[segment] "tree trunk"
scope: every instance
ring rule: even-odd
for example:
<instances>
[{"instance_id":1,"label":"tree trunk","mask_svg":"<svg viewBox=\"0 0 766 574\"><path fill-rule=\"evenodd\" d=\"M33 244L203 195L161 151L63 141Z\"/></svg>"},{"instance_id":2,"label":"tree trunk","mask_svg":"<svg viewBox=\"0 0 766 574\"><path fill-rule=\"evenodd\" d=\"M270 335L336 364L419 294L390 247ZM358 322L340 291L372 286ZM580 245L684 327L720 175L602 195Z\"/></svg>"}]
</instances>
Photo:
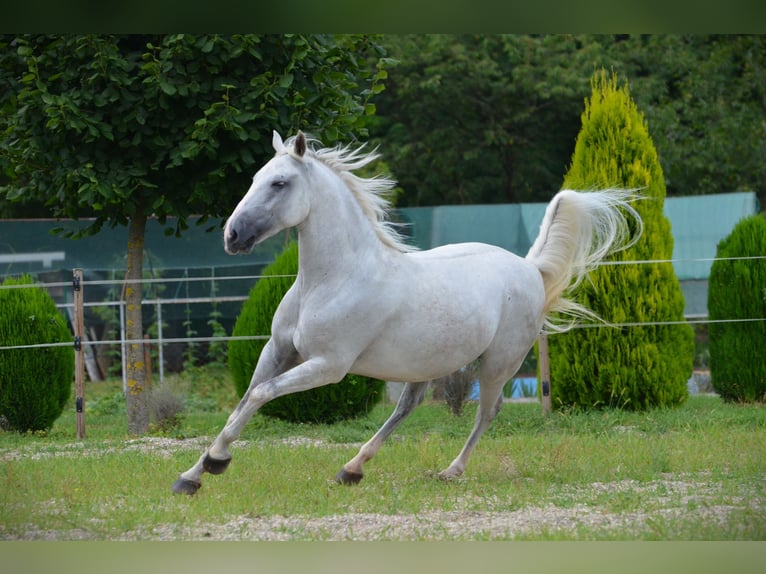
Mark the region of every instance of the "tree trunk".
<instances>
[{"instance_id":1,"label":"tree trunk","mask_svg":"<svg viewBox=\"0 0 766 574\"><path fill-rule=\"evenodd\" d=\"M142 314L142 285L136 282L143 278L143 258L146 217L139 214L130 220L128 235L127 263L125 296L126 306L126 338L129 342L127 346L126 375L127 383L126 396L128 431L132 435L143 435L149 431L149 394L150 390L147 386L144 360Z\"/></svg>"}]
</instances>

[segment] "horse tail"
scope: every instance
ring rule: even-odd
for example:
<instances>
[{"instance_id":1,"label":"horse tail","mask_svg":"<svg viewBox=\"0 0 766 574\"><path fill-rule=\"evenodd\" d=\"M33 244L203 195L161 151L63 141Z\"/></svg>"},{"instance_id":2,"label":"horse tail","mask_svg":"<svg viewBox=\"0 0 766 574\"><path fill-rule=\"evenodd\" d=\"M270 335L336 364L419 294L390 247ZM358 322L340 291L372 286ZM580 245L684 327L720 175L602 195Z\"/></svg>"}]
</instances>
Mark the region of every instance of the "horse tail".
<instances>
[{"instance_id":1,"label":"horse tail","mask_svg":"<svg viewBox=\"0 0 766 574\"><path fill-rule=\"evenodd\" d=\"M545 290L544 323L546 330L562 332L570 329L578 319L587 318L601 320L594 312L568 297L587 275L608 255L632 246L639 238L643 230L642 219L629 202L640 197L632 190L611 189L584 193L570 190L563 190L556 194L546 209L539 234L525 258L538 267L542 276ZM569 322L552 321L554 312L569 317ZM630 219L635 222L635 231L631 233Z\"/></svg>"}]
</instances>

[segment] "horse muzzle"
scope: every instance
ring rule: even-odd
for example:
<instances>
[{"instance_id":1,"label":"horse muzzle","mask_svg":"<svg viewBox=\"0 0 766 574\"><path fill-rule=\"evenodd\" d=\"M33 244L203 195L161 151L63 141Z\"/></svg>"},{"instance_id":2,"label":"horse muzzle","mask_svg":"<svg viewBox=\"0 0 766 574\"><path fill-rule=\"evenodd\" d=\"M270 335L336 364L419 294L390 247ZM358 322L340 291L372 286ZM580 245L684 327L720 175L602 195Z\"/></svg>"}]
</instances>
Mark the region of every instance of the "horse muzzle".
<instances>
[{"instance_id":1,"label":"horse muzzle","mask_svg":"<svg viewBox=\"0 0 766 574\"><path fill-rule=\"evenodd\" d=\"M242 240L241 240L236 232L235 232L225 235L224 244L225 251L230 254L234 254L249 253L252 249L256 242L256 238L254 235Z\"/></svg>"},{"instance_id":2,"label":"horse muzzle","mask_svg":"<svg viewBox=\"0 0 766 574\"><path fill-rule=\"evenodd\" d=\"M231 220L226 225L224 231L224 248L227 253L232 254L249 253L252 249L256 242L257 237L252 225Z\"/></svg>"},{"instance_id":3,"label":"horse muzzle","mask_svg":"<svg viewBox=\"0 0 766 574\"><path fill-rule=\"evenodd\" d=\"M226 252L230 254L237 254L250 253L255 245L274 235L280 228L274 226L274 218L270 215L265 214L255 218L240 217L236 219L230 219L227 223L224 230L224 247Z\"/></svg>"}]
</instances>

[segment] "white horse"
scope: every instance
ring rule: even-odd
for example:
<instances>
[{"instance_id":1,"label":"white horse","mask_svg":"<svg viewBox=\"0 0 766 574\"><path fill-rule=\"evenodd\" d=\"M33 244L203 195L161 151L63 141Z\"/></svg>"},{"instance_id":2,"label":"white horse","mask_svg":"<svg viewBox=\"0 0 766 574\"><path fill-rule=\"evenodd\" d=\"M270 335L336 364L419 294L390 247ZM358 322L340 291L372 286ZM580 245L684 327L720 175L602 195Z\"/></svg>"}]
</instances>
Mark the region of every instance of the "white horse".
<instances>
[{"instance_id":1,"label":"white horse","mask_svg":"<svg viewBox=\"0 0 766 574\"><path fill-rule=\"evenodd\" d=\"M296 281L281 302L273 318L271 338L263 350L247 391L206 453L172 485L175 492L193 494L200 488L202 473L222 474L231 461L229 447L258 408L278 396L338 382L349 372L384 380L408 382L394 411L382 427L336 475L337 482L351 484L362 480L364 463L371 459L394 429L423 400L427 382L453 372L479 358L480 399L475 424L462 450L439 476L447 480L461 475L477 442L499 410L503 385L513 376L543 328L566 329L550 321L552 312L574 317L593 314L564 296L605 256L632 244L641 232L641 219L629 203L634 196L630 191L612 190L584 193L565 190L558 193L547 208L538 236L525 259L495 246L477 243L454 244L419 252L407 246L385 218L388 203L382 196L395 184L387 178L361 178L351 173L373 161L378 155L347 147L313 149L302 132L284 142L274 131L275 156L254 176L251 187L229 218L223 234L227 253L248 253L254 245L287 228L298 227L299 271ZM631 217L638 233L628 231Z\"/></svg>"}]
</instances>

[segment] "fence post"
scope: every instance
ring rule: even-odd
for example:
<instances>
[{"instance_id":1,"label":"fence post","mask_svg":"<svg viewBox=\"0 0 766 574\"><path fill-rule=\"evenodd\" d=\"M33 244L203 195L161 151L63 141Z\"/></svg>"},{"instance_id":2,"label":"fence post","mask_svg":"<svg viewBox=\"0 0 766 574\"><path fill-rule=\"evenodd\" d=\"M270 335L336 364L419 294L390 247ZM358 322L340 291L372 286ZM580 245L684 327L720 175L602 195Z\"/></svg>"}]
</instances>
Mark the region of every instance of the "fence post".
<instances>
[{"instance_id":1,"label":"fence post","mask_svg":"<svg viewBox=\"0 0 766 574\"><path fill-rule=\"evenodd\" d=\"M150 338L148 334L144 334L144 362L146 385L146 390L151 390L153 385L152 376L151 353L150 342Z\"/></svg>"},{"instance_id":2,"label":"fence post","mask_svg":"<svg viewBox=\"0 0 766 574\"><path fill-rule=\"evenodd\" d=\"M84 382L85 374L84 351L83 347L84 335L84 308L83 285L82 281L83 273L82 269L73 269L74 326L75 370L76 422L76 433L78 439L84 439L85 435L85 387Z\"/></svg>"},{"instance_id":3,"label":"fence post","mask_svg":"<svg viewBox=\"0 0 766 574\"><path fill-rule=\"evenodd\" d=\"M550 373L547 335L543 333L539 336L538 343L539 349L541 396L542 411L544 415L550 414L551 410L550 381Z\"/></svg>"},{"instance_id":4,"label":"fence post","mask_svg":"<svg viewBox=\"0 0 766 574\"><path fill-rule=\"evenodd\" d=\"M122 297L119 302L120 322L120 347L122 382L123 395L127 396L127 358L125 314L125 302Z\"/></svg>"},{"instance_id":5,"label":"fence post","mask_svg":"<svg viewBox=\"0 0 766 574\"><path fill-rule=\"evenodd\" d=\"M158 296L157 301L157 322L158 344L159 379L160 383L164 382L164 353L163 348L162 307L161 299Z\"/></svg>"}]
</instances>

